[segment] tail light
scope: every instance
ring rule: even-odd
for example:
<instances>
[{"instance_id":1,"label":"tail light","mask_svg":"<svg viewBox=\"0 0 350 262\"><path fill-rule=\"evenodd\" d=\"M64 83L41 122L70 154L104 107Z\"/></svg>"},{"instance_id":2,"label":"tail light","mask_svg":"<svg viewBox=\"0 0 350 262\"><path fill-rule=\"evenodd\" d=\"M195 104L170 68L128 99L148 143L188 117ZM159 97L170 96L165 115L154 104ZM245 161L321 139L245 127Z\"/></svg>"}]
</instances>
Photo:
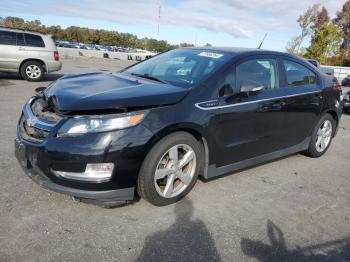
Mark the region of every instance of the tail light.
<instances>
[{"instance_id":1,"label":"tail light","mask_svg":"<svg viewBox=\"0 0 350 262\"><path fill-rule=\"evenodd\" d=\"M59 55L58 51L54 51L54 59L55 61L59 61Z\"/></svg>"}]
</instances>

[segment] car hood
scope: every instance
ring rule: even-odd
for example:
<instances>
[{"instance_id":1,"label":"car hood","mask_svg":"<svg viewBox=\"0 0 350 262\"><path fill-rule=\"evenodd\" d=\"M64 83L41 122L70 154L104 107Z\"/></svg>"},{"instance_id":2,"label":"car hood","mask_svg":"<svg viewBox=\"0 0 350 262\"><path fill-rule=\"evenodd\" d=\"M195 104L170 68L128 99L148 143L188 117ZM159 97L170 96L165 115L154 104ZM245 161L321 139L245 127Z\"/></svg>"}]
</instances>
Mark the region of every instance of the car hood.
<instances>
[{"instance_id":1,"label":"car hood","mask_svg":"<svg viewBox=\"0 0 350 262\"><path fill-rule=\"evenodd\" d=\"M64 76L49 86L43 93L45 100L52 101L56 108L60 111L85 111L94 110L117 109L122 109L136 107L148 107L175 104L185 97L189 90L185 88L156 82L156 81L138 78L120 73L114 74L102 72L95 72L93 73L69 74Z\"/></svg>"}]
</instances>

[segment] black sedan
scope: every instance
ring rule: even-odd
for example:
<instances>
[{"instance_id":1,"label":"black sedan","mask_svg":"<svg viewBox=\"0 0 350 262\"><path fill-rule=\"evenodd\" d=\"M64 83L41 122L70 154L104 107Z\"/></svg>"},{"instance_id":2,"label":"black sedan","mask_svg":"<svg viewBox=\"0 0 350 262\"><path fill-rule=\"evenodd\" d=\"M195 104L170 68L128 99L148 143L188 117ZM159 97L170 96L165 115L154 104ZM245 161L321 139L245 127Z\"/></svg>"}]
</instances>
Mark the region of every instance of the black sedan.
<instances>
[{"instance_id":1,"label":"black sedan","mask_svg":"<svg viewBox=\"0 0 350 262\"><path fill-rule=\"evenodd\" d=\"M40 89L24 106L19 122L15 147L16 155L25 172L43 187L83 199L91 199L109 203L133 200L136 192L154 205L165 205L173 203L183 197L191 190L199 176L210 179L241 169L298 152L303 152L312 157L319 157L327 151L336 132L342 111L339 86L310 63L288 54L270 51L229 48L191 48L173 50L159 55L114 74L102 72L66 75L44 89Z\"/></svg>"}]
</instances>

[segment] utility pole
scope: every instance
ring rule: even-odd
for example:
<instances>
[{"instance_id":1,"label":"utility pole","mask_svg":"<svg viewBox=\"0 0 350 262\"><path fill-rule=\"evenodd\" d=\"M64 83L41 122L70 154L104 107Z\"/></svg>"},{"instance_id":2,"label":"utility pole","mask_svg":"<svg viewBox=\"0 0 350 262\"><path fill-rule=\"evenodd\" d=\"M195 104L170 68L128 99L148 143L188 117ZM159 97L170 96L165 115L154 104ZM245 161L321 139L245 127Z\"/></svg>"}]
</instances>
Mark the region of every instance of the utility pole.
<instances>
[{"instance_id":1,"label":"utility pole","mask_svg":"<svg viewBox=\"0 0 350 262\"><path fill-rule=\"evenodd\" d=\"M161 12L161 8L162 6L160 1L158 4L158 22L157 35L159 38L160 26L160 22Z\"/></svg>"}]
</instances>

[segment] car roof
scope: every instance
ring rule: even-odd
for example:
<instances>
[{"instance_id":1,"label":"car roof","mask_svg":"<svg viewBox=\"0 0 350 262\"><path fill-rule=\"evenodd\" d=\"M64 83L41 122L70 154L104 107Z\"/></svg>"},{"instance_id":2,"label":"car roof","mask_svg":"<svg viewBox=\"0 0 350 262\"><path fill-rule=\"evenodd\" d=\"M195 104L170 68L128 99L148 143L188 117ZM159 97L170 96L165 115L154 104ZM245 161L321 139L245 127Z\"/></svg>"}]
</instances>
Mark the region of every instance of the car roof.
<instances>
[{"instance_id":1,"label":"car roof","mask_svg":"<svg viewBox=\"0 0 350 262\"><path fill-rule=\"evenodd\" d=\"M184 49L201 50L205 51L222 52L229 53L236 56L236 55L251 54L261 54L280 55L287 56L292 58L296 58L300 60L300 58L296 56L283 52L275 51L260 49L249 48L235 47L187 47Z\"/></svg>"},{"instance_id":2,"label":"car roof","mask_svg":"<svg viewBox=\"0 0 350 262\"><path fill-rule=\"evenodd\" d=\"M36 35L45 36L48 34L36 32L32 31L30 31L19 29L15 29L11 28L3 27L0 26L0 30L5 31L7 31L19 33L28 33Z\"/></svg>"},{"instance_id":3,"label":"car roof","mask_svg":"<svg viewBox=\"0 0 350 262\"><path fill-rule=\"evenodd\" d=\"M262 52L277 53L281 53L281 52L265 50L263 49L246 48L238 47L188 47L189 49L198 50L218 51L222 51L223 52L239 54L243 53L254 52Z\"/></svg>"}]
</instances>

